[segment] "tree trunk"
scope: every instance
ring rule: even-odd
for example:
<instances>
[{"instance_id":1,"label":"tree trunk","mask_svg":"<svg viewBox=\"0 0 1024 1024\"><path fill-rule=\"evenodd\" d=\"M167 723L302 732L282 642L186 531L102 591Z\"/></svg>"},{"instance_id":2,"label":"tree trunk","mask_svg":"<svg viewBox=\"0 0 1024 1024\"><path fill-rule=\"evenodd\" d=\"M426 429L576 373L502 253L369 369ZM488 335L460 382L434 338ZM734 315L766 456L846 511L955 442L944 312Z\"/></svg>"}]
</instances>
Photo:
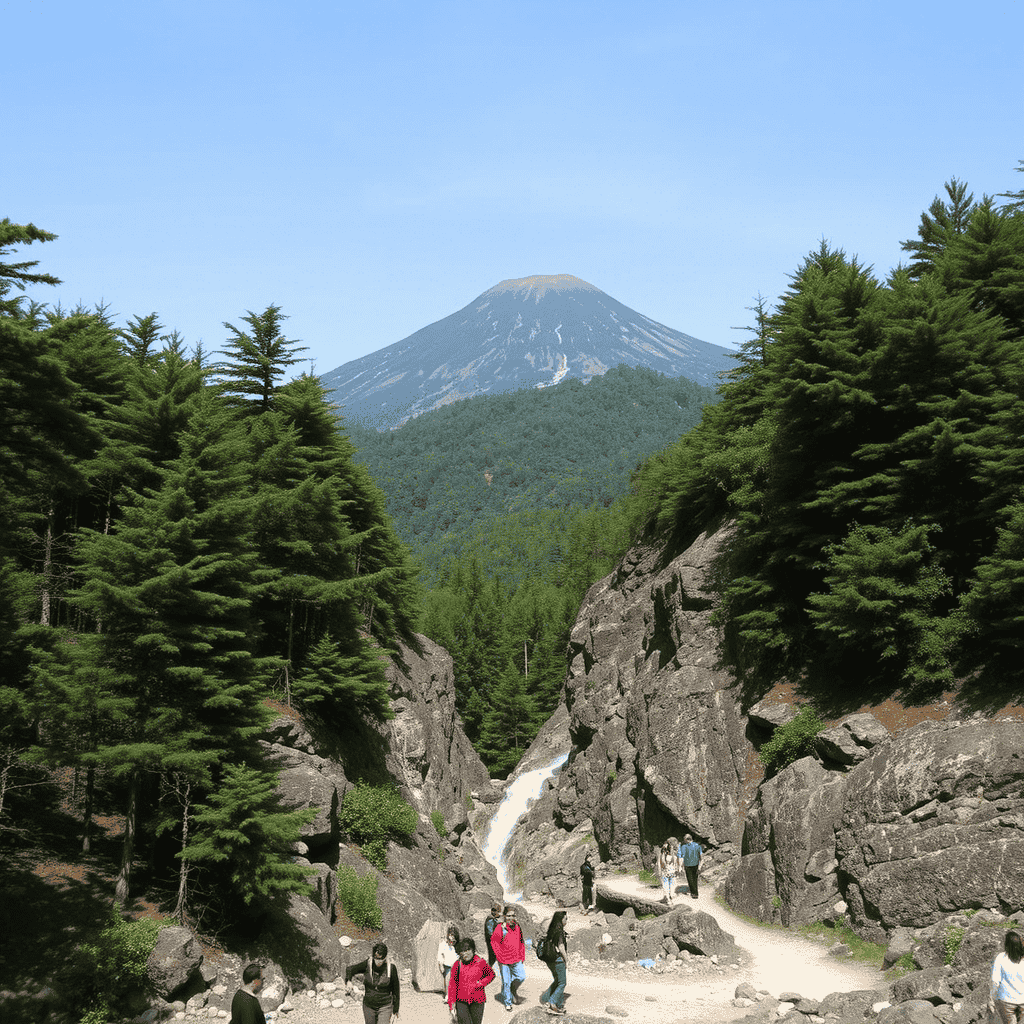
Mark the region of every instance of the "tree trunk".
<instances>
[{"instance_id":1,"label":"tree trunk","mask_svg":"<svg viewBox=\"0 0 1024 1024\"><path fill-rule=\"evenodd\" d=\"M40 625L49 626L51 622L51 595L52 573L53 537L54 508L51 504L47 517L44 536L43 565L41 587L41 612Z\"/></svg>"},{"instance_id":2,"label":"tree trunk","mask_svg":"<svg viewBox=\"0 0 1024 1024\"><path fill-rule=\"evenodd\" d=\"M123 909L129 897L137 820L137 810L140 780L139 769L132 772L130 781L128 803L125 825L125 832L120 866L115 887L115 906Z\"/></svg>"},{"instance_id":3,"label":"tree trunk","mask_svg":"<svg viewBox=\"0 0 1024 1024\"><path fill-rule=\"evenodd\" d=\"M95 788L95 771L94 767L88 767L86 774L85 793L83 815L83 831L82 850L83 854L88 854L91 850L92 817Z\"/></svg>"},{"instance_id":4,"label":"tree trunk","mask_svg":"<svg viewBox=\"0 0 1024 1024\"><path fill-rule=\"evenodd\" d=\"M183 855L180 863L178 892L176 905L172 916L184 926L185 920L185 912L188 896L188 888L189 864ZM182 835L181 848L183 854L187 848L189 833L190 807L190 783L186 780L179 792L183 804L182 817Z\"/></svg>"}]
</instances>

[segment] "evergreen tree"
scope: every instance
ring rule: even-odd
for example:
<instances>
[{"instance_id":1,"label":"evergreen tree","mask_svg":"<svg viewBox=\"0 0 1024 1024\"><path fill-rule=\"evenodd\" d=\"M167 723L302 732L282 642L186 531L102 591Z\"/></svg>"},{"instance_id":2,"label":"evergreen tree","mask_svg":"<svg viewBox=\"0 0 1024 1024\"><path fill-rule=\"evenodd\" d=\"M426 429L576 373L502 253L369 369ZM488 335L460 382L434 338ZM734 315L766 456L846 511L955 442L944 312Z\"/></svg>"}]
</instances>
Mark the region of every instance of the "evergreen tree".
<instances>
[{"instance_id":1,"label":"evergreen tree","mask_svg":"<svg viewBox=\"0 0 1024 1024\"><path fill-rule=\"evenodd\" d=\"M509 660L489 694L488 707L483 717L479 745L481 755L491 772L504 777L520 760L526 748L535 736L539 725L536 703L527 690L525 681Z\"/></svg>"}]
</instances>

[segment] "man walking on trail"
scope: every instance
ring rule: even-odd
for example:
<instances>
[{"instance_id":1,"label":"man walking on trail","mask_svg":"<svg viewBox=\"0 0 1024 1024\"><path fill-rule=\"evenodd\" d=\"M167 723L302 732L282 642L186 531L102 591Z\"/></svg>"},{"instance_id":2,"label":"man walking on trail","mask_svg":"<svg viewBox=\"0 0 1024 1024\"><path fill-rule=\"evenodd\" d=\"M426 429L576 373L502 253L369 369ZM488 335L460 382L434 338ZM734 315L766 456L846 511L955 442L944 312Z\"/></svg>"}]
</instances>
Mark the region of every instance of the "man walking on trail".
<instances>
[{"instance_id":1,"label":"man walking on trail","mask_svg":"<svg viewBox=\"0 0 1024 1024\"><path fill-rule=\"evenodd\" d=\"M516 920L516 908L510 905L505 905L503 922L496 927L491 937L491 944L500 968L500 975L502 984L501 995L506 1011L511 1012L514 1004L522 1003L523 999L517 995L518 988L525 979L525 943L521 929Z\"/></svg>"},{"instance_id":2,"label":"man walking on trail","mask_svg":"<svg viewBox=\"0 0 1024 1024\"><path fill-rule=\"evenodd\" d=\"M693 899L698 899L698 872L702 854L702 847L694 841L692 835L685 834L683 844L679 845L678 854L683 864L690 894Z\"/></svg>"}]
</instances>

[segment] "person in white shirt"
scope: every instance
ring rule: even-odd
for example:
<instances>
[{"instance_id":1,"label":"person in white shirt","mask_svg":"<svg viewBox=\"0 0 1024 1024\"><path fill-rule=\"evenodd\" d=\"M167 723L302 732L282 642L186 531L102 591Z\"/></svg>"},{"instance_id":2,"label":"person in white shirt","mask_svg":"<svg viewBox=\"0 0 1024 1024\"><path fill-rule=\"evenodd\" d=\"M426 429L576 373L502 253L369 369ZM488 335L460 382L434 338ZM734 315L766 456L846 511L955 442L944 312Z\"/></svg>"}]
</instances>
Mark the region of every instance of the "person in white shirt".
<instances>
[{"instance_id":1,"label":"person in white shirt","mask_svg":"<svg viewBox=\"0 0 1024 1024\"><path fill-rule=\"evenodd\" d=\"M437 960L442 977L443 993L442 999L447 1000L450 972L455 963L459 959L456 947L460 940L460 934L458 928L452 923L447 929L446 937L439 942Z\"/></svg>"},{"instance_id":2,"label":"person in white shirt","mask_svg":"<svg viewBox=\"0 0 1024 1024\"><path fill-rule=\"evenodd\" d=\"M989 1014L998 1011L1002 1024L1017 1024L1024 1019L1024 959L1024 942L1017 931L1013 930L1006 933L1004 944L1004 951L995 958L992 969L988 1006Z\"/></svg>"}]
</instances>

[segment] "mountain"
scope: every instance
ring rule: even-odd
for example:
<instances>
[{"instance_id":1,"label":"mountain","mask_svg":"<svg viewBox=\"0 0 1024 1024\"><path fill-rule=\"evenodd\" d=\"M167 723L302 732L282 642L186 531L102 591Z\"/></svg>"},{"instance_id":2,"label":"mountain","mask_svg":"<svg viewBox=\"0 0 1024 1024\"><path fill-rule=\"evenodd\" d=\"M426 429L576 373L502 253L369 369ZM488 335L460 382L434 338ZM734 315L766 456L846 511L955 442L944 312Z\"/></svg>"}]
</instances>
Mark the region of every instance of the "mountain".
<instances>
[{"instance_id":1,"label":"mountain","mask_svg":"<svg viewBox=\"0 0 1024 1024\"><path fill-rule=\"evenodd\" d=\"M321 375L321 379L345 417L381 427L392 426L427 411L472 396L505 392L528 387L548 387L570 376L587 381L620 364L644 366L670 377L683 377L715 388L719 373L732 367L728 350L664 326L622 304L599 289L572 275L547 275L502 281L459 311L420 330L401 341Z\"/></svg>"}]
</instances>

